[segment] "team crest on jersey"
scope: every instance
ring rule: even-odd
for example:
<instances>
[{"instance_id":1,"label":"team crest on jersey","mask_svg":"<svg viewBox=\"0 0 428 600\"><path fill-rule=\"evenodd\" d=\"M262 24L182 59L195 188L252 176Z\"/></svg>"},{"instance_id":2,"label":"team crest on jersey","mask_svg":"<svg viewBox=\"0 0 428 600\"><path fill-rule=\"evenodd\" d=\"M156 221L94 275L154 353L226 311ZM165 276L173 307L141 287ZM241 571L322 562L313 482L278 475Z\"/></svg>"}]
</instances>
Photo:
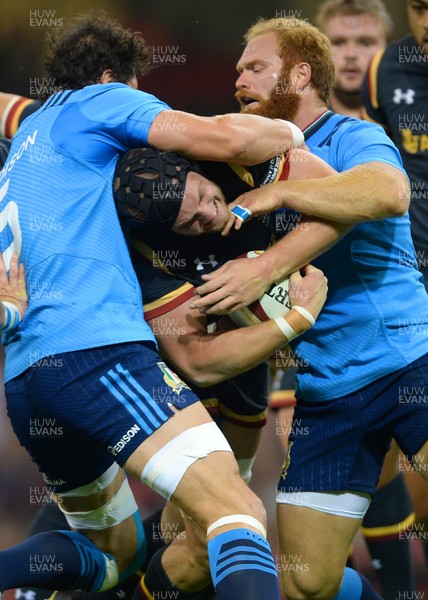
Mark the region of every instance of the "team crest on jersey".
<instances>
[{"instance_id":1,"label":"team crest on jersey","mask_svg":"<svg viewBox=\"0 0 428 600\"><path fill-rule=\"evenodd\" d=\"M290 455L292 446L294 442L292 441L290 442L289 443L287 453L283 464L281 476L282 479L285 479L286 476L290 465L291 459Z\"/></svg>"},{"instance_id":2,"label":"team crest on jersey","mask_svg":"<svg viewBox=\"0 0 428 600\"><path fill-rule=\"evenodd\" d=\"M165 382L177 395L180 394L183 389L191 389L163 362L159 362L157 365L163 373L163 378Z\"/></svg>"}]
</instances>

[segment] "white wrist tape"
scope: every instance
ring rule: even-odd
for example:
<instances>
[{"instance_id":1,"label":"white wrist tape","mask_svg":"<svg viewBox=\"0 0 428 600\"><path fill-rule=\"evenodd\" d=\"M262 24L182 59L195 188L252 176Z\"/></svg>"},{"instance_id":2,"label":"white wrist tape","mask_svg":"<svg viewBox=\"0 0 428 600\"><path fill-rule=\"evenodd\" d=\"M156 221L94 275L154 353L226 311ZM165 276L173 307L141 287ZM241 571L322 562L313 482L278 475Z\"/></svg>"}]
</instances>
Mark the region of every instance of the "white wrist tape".
<instances>
[{"instance_id":1,"label":"white wrist tape","mask_svg":"<svg viewBox=\"0 0 428 600\"><path fill-rule=\"evenodd\" d=\"M293 147L297 147L301 146L304 142L304 135L300 128L293 123L289 121L281 119L277 119L275 120L281 121L287 123L291 130L293 139Z\"/></svg>"},{"instance_id":2,"label":"white wrist tape","mask_svg":"<svg viewBox=\"0 0 428 600\"><path fill-rule=\"evenodd\" d=\"M281 316L274 319L275 322L288 341L289 342L291 341L299 335L287 321L283 316Z\"/></svg>"},{"instance_id":3,"label":"white wrist tape","mask_svg":"<svg viewBox=\"0 0 428 600\"><path fill-rule=\"evenodd\" d=\"M306 309L303 307L296 305L292 305L292 309L296 310L305 318L310 322L312 326L315 324L315 320L311 313Z\"/></svg>"},{"instance_id":4,"label":"white wrist tape","mask_svg":"<svg viewBox=\"0 0 428 600\"><path fill-rule=\"evenodd\" d=\"M3 333L7 332L13 329L19 325L20 321L20 315L18 310L16 306L11 303L6 301L2 301L5 311L5 323L0 328L0 332Z\"/></svg>"}]
</instances>

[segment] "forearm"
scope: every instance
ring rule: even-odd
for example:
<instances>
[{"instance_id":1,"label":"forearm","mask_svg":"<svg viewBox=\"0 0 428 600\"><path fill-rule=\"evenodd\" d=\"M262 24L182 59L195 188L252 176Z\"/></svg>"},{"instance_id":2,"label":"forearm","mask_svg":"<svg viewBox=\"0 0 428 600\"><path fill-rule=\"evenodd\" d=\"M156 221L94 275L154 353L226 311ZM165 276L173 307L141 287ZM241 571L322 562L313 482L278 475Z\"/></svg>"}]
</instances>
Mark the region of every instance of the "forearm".
<instances>
[{"instance_id":1,"label":"forearm","mask_svg":"<svg viewBox=\"0 0 428 600\"><path fill-rule=\"evenodd\" d=\"M154 121L149 133L148 140L151 145L164 150L186 154L189 158L219 161L232 162L239 164L256 164L261 163L298 145L304 139L300 131L297 139L288 122L269 119L253 115L230 114L213 117L201 117L178 111L164 111Z\"/></svg>"},{"instance_id":2,"label":"forearm","mask_svg":"<svg viewBox=\"0 0 428 600\"><path fill-rule=\"evenodd\" d=\"M277 350L287 345L288 341L278 326L274 321L268 321L255 326L233 329L213 334L208 334L204 332L195 332L180 337L175 341L176 345L172 352L168 347L168 342L163 336L158 339L162 356L171 363L177 371L188 380L201 387L207 387L221 382L251 369L267 359ZM290 311L286 317L290 325L298 332L302 332L309 328L309 323L296 311Z\"/></svg>"},{"instance_id":3,"label":"forearm","mask_svg":"<svg viewBox=\"0 0 428 600\"><path fill-rule=\"evenodd\" d=\"M352 225L312 219L303 219L299 227L284 237L257 258L264 273L264 279L268 285L283 279L311 262L330 248L352 229Z\"/></svg>"},{"instance_id":4,"label":"forearm","mask_svg":"<svg viewBox=\"0 0 428 600\"><path fill-rule=\"evenodd\" d=\"M374 162L358 166L339 174L319 179L286 181L275 184L279 206L287 207L306 215L338 222L355 224L361 222L404 215L408 208L410 197L408 178L401 171L385 163Z\"/></svg>"}]
</instances>

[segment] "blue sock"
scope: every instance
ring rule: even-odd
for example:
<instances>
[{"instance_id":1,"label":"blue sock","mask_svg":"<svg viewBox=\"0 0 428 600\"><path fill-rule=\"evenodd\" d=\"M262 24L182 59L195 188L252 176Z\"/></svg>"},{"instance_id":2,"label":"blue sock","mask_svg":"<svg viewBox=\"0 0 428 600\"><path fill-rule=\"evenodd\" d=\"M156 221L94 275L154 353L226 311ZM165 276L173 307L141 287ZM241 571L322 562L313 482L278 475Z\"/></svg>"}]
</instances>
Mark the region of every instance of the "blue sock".
<instances>
[{"instance_id":1,"label":"blue sock","mask_svg":"<svg viewBox=\"0 0 428 600\"><path fill-rule=\"evenodd\" d=\"M267 598L271 600L279 600L279 590L278 579L274 560L268 542L259 534L244 528L230 530L220 534L208 542L208 551L211 573L215 588L220 600L258 600Z\"/></svg>"},{"instance_id":2,"label":"blue sock","mask_svg":"<svg viewBox=\"0 0 428 600\"><path fill-rule=\"evenodd\" d=\"M59 530L35 534L22 543L11 548L0 552L0 591L26 586L32 586L55 590L71 590L80 589L90 591L97 591L103 584L106 574L106 557L110 557L99 550L87 537L72 531Z\"/></svg>"},{"instance_id":3,"label":"blue sock","mask_svg":"<svg viewBox=\"0 0 428 600\"><path fill-rule=\"evenodd\" d=\"M145 532L138 510L133 515L136 524L137 534L137 547L134 559L126 569L121 573L119 577L119 584L125 581L138 570L139 570L145 561L147 553L147 544Z\"/></svg>"},{"instance_id":4,"label":"blue sock","mask_svg":"<svg viewBox=\"0 0 428 600\"><path fill-rule=\"evenodd\" d=\"M362 575L354 570L349 568L345 568L344 576L342 581L342 585L340 590L333 600L382 600L382 598L374 589L368 580Z\"/></svg>"}]
</instances>

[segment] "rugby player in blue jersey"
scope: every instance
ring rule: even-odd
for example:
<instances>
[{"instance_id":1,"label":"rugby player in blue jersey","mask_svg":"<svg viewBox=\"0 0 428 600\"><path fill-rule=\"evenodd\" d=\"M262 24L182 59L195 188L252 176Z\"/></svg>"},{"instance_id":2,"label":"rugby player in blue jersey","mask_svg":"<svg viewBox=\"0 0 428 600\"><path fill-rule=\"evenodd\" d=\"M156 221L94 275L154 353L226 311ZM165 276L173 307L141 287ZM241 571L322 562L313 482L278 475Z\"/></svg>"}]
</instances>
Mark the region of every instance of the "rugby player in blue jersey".
<instances>
[{"instance_id":1,"label":"rugby player in blue jersey","mask_svg":"<svg viewBox=\"0 0 428 600\"><path fill-rule=\"evenodd\" d=\"M227 197L234 197L241 191L252 188L241 177L257 186L272 178L321 176L334 171L314 156L295 157L296 149L287 161L276 157L265 164L239 170L222 163L191 163L182 156L149 148L131 150L120 158L116 166L114 188L122 223L131 235L132 260L145 299L144 314L158 341L163 358L182 375L190 386L210 386L197 389L198 395L210 410L217 408L216 421L225 433L239 464L241 476L248 481L266 411L267 399L266 368L252 368L269 356L283 342L260 327L219 331L215 334L207 332L207 319L189 310L194 288L200 281L200 274L210 270L210 264L221 263L255 247L267 247L271 241L273 232L269 222L262 220L226 239L218 234L195 239L196 235L214 233L227 218L227 209L221 190L201 173L201 168L222 185ZM202 530L184 518L185 536L177 535L183 530L174 528L175 534L171 545L157 544L159 550L144 571L144 587L158 594L169 592L177 598L182 598L181 588L192 581L197 590L211 580L205 559L205 538ZM292 289L297 286L300 303L314 314L319 314L320 298L324 301L322 274L307 266L303 271L303 279L298 272L292 276ZM48 518L54 516L53 510L43 510L34 526L39 530L52 528ZM176 517L170 504L161 518L165 528ZM324 224L327 234L336 237L342 233L341 227ZM310 248L320 223L316 223L314 236L304 236ZM299 257L294 251L295 261L304 261L303 243ZM18 593L43 593L33 588ZM114 591L125 594L124 583ZM126 588L132 588L133 578L126 583ZM169 256L179 256L179 260L169 260ZM310 220L304 225L311 230ZM287 240L292 243L293 237L291 233ZM300 333L299 324L295 322L295 327Z\"/></svg>"},{"instance_id":2,"label":"rugby player in blue jersey","mask_svg":"<svg viewBox=\"0 0 428 600\"><path fill-rule=\"evenodd\" d=\"M400 151L404 166L411 182L411 198L409 213L417 261L424 278L425 286L428 290L428 212L427 208L428 188L428 2L424 0L412 0L407 2L407 10L410 33L389 45L383 52L379 52L372 60L361 92L367 118L382 125L395 142ZM428 499L427 486L422 484L414 472L405 465L406 478L414 503L416 518L423 527L428 527ZM428 539L421 539L428 562Z\"/></svg>"},{"instance_id":3,"label":"rugby player in blue jersey","mask_svg":"<svg viewBox=\"0 0 428 600\"><path fill-rule=\"evenodd\" d=\"M7 353L5 375L8 412L20 442L27 448L74 531L42 533L0 554L0 591L28 584L53 589L83 589L97 591L114 586L140 566L145 552L144 534L123 467L165 497L170 498L207 531L212 576L220 598L279 597L275 565L264 534L265 518L263 506L240 478L230 447L189 388L163 364L157 353L154 338L142 315L141 294L115 210L111 183L118 155L129 148L148 144L209 160L233 160L240 164L260 162L301 142L301 133L295 126L247 115L228 115L210 118L174 111L155 97L137 89L137 77L147 70L149 58L143 39L102 14L81 17L52 36L46 61L48 75L55 78L58 90L19 127L0 177L3 231L1 248L6 267L16 251L27 271L29 289L48 285L52 295L33 294L28 310L18 329L10 327L4 338ZM61 435L34 436L32 423L41 429L48 419L54 420ZM152 390L167 384L173 393L169 402L156 402ZM284 335L276 324L270 323L273 335ZM252 558L243 562L244 547L250 548ZM236 551L233 567L225 549ZM224 560L232 568L220 570L217 565Z\"/></svg>"},{"instance_id":4,"label":"rugby player in blue jersey","mask_svg":"<svg viewBox=\"0 0 428 600\"><path fill-rule=\"evenodd\" d=\"M255 24L246 35L247 44L238 65L237 96L243 112L291 119L303 129L308 148L338 170L340 174L314 182L286 181L252 192L235 201L256 215L283 207L316 217L355 225L342 241L314 262L329 277L329 297L316 325L302 340L292 344L299 357L310 368L298 374L296 417L300 431L310 431L308 436L294 432L278 491L278 518L284 587L287 598L354 599L379 597L367 581L345 566L350 546L373 494L384 456L393 437L423 476L426 472L428 421L426 405L407 402L400 391L416 385L428 386L427 358L428 346L427 298L415 260L405 258L414 256L408 217L409 184L397 150L379 127L331 112L326 103L335 78L328 40L307 22L294 19L273 19ZM202 297L192 304L208 313L226 313L254 301L271 283L288 274L281 241L255 261L245 260L228 263L208 276L199 290ZM287 569L287 557L298 556L307 569Z\"/></svg>"}]
</instances>

